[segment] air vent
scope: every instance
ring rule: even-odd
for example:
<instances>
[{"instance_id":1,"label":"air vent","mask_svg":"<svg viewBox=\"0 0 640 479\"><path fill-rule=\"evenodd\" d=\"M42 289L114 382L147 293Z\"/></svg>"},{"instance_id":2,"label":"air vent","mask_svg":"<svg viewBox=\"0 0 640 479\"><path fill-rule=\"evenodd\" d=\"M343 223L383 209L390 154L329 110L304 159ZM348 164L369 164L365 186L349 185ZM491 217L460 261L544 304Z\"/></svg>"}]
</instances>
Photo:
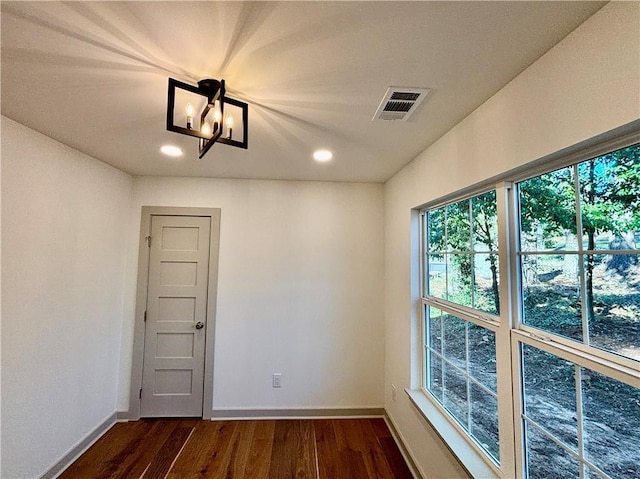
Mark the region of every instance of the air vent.
<instances>
[{"instance_id":1,"label":"air vent","mask_svg":"<svg viewBox=\"0 0 640 479\"><path fill-rule=\"evenodd\" d=\"M372 120L379 120L392 121L396 120L407 121L430 91L430 89L423 88L403 87L389 87Z\"/></svg>"}]
</instances>

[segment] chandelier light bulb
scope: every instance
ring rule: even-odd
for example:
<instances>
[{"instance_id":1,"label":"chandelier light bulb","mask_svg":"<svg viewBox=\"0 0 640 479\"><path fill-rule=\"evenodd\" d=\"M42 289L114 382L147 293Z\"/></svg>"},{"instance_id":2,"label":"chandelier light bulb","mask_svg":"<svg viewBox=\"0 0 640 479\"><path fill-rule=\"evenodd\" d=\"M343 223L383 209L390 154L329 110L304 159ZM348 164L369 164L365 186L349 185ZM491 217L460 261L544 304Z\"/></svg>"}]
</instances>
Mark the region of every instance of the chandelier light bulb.
<instances>
[{"instance_id":1,"label":"chandelier light bulb","mask_svg":"<svg viewBox=\"0 0 640 479\"><path fill-rule=\"evenodd\" d=\"M193 120L194 109L190 102L188 103L186 107L187 119L187 128L190 129L192 128Z\"/></svg>"},{"instance_id":2,"label":"chandelier light bulb","mask_svg":"<svg viewBox=\"0 0 640 479\"><path fill-rule=\"evenodd\" d=\"M211 135L212 132L210 124L208 122L204 122L201 128L201 132L206 135Z\"/></svg>"},{"instance_id":3,"label":"chandelier light bulb","mask_svg":"<svg viewBox=\"0 0 640 479\"><path fill-rule=\"evenodd\" d=\"M228 116L226 120L226 124L228 131L228 138L231 139L232 139L232 133L234 121L232 116Z\"/></svg>"},{"instance_id":4,"label":"chandelier light bulb","mask_svg":"<svg viewBox=\"0 0 640 479\"><path fill-rule=\"evenodd\" d=\"M213 114L214 124L214 131L217 131L220 125L221 120L222 116L221 112L218 106L214 108ZM215 104L218 105L218 102Z\"/></svg>"}]
</instances>

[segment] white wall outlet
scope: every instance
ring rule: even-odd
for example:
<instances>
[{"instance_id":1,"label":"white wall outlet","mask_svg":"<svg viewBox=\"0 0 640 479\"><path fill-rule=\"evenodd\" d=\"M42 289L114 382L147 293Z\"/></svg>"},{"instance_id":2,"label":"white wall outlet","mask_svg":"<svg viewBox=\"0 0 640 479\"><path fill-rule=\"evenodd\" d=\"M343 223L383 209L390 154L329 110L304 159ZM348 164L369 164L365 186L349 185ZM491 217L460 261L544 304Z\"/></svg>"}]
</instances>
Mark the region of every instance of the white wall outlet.
<instances>
[{"instance_id":1,"label":"white wall outlet","mask_svg":"<svg viewBox=\"0 0 640 479\"><path fill-rule=\"evenodd\" d=\"M281 382L282 378L282 374L280 373L274 373L272 377L272 387L275 388L280 388L282 387Z\"/></svg>"},{"instance_id":2,"label":"white wall outlet","mask_svg":"<svg viewBox=\"0 0 640 479\"><path fill-rule=\"evenodd\" d=\"M397 389L395 385L393 384L391 384L391 396L393 401L396 402L397 393Z\"/></svg>"}]
</instances>

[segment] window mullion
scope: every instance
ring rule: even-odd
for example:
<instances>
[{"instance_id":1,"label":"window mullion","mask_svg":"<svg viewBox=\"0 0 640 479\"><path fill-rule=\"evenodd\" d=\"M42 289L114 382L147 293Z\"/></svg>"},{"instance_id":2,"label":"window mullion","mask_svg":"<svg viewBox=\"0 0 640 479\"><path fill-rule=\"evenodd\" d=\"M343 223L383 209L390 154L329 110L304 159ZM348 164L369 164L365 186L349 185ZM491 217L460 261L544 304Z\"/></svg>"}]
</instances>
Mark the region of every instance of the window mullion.
<instances>
[{"instance_id":1,"label":"window mullion","mask_svg":"<svg viewBox=\"0 0 640 479\"><path fill-rule=\"evenodd\" d=\"M500 325L496 333L496 344L498 421L500 444L500 454L503 471L507 477L520 477L516 472L516 453L514 415L514 406L512 398L512 371L511 367L512 357L510 333L513 322L513 302L510 295L513 288L513 272L510 265L514 256L514 250L512 229L514 206L513 184L503 183L496 188L496 206L498 229L498 254L499 274L500 313Z\"/></svg>"},{"instance_id":2,"label":"window mullion","mask_svg":"<svg viewBox=\"0 0 640 479\"><path fill-rule=\"evenodd\" d=\"M589 345L589 324L587 308L586 287L586 283L584 263L583 229L580 196L580 187L578 171L578 165L573 165L574 187L574 195L576 215L576 229L578 256L579 279L582 322L582 338L584 344Z\"/></svg>"},{"instance_id":3,"label":"window mullion","mask_svg":"<svg viewBox=\"0 0 640 479\"><path fill-rule=\"evenodd\" d=\"M578 443L578 456L580 468L579 471L580 479L585 479L584 452L583 418L582 389L582 380L581 367L576 364L575 366L575 381L576 403L577 439Z\"/></svg>"},{"instance_id":4,"label":"window mullion","mask_svg":"<svg viewBox=\"0 0 640 479\"><path fill-rule=\"evenodd\" d=\"M471 396L471 382L470 378L471 376L469 364L469 322L465 322L465 367L466 373L467 407L467 428L469 432L473 434L472 427L471 428L472 422L471 417L472 413Z\"/></svg>"}]
</instances>

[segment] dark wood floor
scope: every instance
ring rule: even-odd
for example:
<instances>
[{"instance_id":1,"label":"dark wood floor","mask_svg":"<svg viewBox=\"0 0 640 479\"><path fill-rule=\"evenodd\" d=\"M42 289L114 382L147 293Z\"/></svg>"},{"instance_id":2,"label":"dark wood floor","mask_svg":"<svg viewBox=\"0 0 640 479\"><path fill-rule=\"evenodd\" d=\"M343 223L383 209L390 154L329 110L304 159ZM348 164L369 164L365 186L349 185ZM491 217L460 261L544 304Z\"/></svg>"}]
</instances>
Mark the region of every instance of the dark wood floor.
<instances>
[{"instance_id":1,"label":"dark wood floor","mask_svg":"<svg viewBox=\"0 0 640 479\"><path fill-rule=\"evenodd\" d=\"M212 422L193 419L158 419L116 424L61 475L61 479L97 479L102 478L187 479L192 478L239 479L412 479L411 474L383 419L219 421Z\"/></svg>"}]
</instances>

